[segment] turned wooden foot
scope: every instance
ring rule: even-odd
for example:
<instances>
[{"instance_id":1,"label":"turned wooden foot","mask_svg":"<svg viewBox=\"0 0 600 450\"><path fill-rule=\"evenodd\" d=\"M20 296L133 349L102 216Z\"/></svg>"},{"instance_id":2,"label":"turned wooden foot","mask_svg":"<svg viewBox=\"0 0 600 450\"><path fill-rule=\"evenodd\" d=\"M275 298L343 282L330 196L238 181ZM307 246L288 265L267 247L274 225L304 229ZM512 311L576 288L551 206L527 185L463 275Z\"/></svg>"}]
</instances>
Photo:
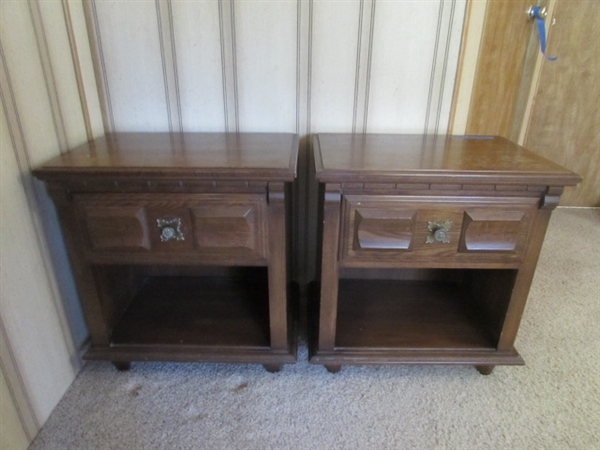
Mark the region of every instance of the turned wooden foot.
<instances>
[{"instance_id":1,"label":"turned wooden foot","mask_svg":"<svg viewBox=\"0 0 600 450\"><path fill-rule=\"evenodd\" d=\"M264 369L271 373L276 373L280 371L281 369L281 365L273 364L263 364Z\"/></svg>"},{"instance_id":2,"label":"turned wooden foot","mask_svg":"<svg viewBox=\"0 0 600 450\"><path fill-rule=\"evenodd\" d=\"M479 373L483 375L487 375L491 374L495 366L493 365L478 365L474 367L478 370Z\"/></svg>"},{"instance_id":3,"label":"turned wooden foot","mask_svg":"<svg viewBox=\"0 0 600 450\"><path fill-rule=\"evenodd\" d=\"M338 373L341 369L342 366L340 365L325 365L325 368L331 373Z\"/></svg>"},{"instance_id":4,"label":"turned wooden foot","mask_svg":"<svg viewBox=\"0 0 600 450\"><path fill-rule=\"evenodd\" d=\"M130 362L116 361L114 361L112 362L115 368L119 371L126 371L130 370L131 364Z\"/></svg>"}]
</instances>

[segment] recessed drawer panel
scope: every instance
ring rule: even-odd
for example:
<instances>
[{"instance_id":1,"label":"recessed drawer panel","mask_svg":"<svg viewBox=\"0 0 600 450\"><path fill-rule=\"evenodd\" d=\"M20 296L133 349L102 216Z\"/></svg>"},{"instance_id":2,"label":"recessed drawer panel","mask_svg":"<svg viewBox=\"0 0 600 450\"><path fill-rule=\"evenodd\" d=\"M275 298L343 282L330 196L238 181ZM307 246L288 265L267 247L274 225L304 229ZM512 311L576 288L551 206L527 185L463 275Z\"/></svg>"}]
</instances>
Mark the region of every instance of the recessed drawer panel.
<instances>
[{"instance_id":1,"label":"recessed drawer panel","mask_svg":"<svg viewBox=\"0 0 600 450\"><path fill-rule=\"evenodd\" d=\"M225 260L244 259L250 261L263 261L267 256L266 239L267 228L266 215L266 198L259 194L83 194L76 197L81 225L87 245L88 258L101 262L194 262L221 263Z\"/></svg>"},{"instance_id":2,"label":"recessed drawer panel","mask_svg":"<svg viewBox=\"0 0 600 450\"><path fill-rule=\"evenodd\" d=\"M385 249L408 250L412 247L415 228L416 210L394 210L376 209L358 209L355 214L356 238L358 247L362 249Z\"/></svg>"},{"instance_id":3,"label":"recessed drawer panel","mask_svg":"<svg viewBox=\"0 0 600 450\"><path fill-rule=\"evenodd\" d=\"M478 252L487 251L510 252L521 252L523 242L522 237L522 230L523 222L526 218L525 211L498 210L478 209L472 208L464 213L462 230L459 251L464 252Z\"/></svg>"},{"instance_id":4,"label":"recessed drawer panel","mask_svg":"<svg viewBox=\"0 0 600 450\"><path fill-rule=\"evenodd\" d=\"M415 263L425 263L443 266L455 264L488 263L518 263L524 251L533 218L537 209L538 198L511 198L501 197L480 198L397 196L359 195L346 195L343 201L340 259L344 265L351 266L367 265L380 267L400 265L404 262Z\"/></svg>"}]
</instances>

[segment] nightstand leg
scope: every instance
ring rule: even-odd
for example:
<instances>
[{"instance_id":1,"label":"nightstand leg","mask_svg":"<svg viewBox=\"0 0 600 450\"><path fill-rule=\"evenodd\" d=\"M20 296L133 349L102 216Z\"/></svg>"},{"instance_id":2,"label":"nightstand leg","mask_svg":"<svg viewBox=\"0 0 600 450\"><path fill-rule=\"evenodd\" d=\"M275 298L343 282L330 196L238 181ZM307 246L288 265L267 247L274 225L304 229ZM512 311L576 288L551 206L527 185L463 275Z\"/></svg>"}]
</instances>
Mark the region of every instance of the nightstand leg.
<instances>
[{"instance_id":1,"label":"nightstand leg","mask_svg":"<svg viewBox=\"0 0 600 450\"><path fill-rule=\"evenodd\" d=\"M265 369L267 371L271 373L276 373L280 371L281 369L281 365L273 364L263 364L263 366Z\"/></svg>"},{"instance_id":2,"label":"nightstand leg","mask_svg":"<svg viewBox=\"0 0 600 450\"><path fill-rule=\"evenodd\" d=\"M130 362L117 361L113 361L112 363L118 371L126 371L130 370L131 364Z\"/></svg>"},{"instance_id":3,"label":"nightstand leg","mask_svg":"<svg viewBox=\"0 0 600 450\"><path fill-rule=\"evenodd\" d=\"M495 367L494 365L476 365L475 367L478 371L479 373L483 375L490 375Z\"/></svg>"},{"instance_id":4,"label":"nightstand leg","mask_svg":"<svg viewBox=\"0 0 600 450\"><path fill-rule=\"evenodd\" d=\"M340 365L325 365L325 369L326 368L328 372L333 373L338 373L341 369L342 366Z\"/></svg>"}]
</instances>

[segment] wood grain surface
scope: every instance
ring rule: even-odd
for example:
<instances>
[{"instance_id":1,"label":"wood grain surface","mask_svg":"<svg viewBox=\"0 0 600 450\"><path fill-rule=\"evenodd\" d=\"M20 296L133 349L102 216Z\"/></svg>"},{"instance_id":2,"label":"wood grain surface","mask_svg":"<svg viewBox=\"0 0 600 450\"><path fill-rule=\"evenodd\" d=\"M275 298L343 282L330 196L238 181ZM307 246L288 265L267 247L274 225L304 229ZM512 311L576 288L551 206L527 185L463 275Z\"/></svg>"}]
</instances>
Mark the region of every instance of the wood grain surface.
<instances>
[{"instance_id":1,"label":"wood grain surface","mask_svg":"<svg viewBox=\"0 0 600 450\"><path fill-rule=\"evenodd\" d=\"M316 177L321 182L396 182L421 180L425 183L457 183L472 182L481 184L480 180L485 174L487 184L498 182L520 184L530 184L535 180L538 184L559 185L575 185L580 178L570 171L502 137L483 136L479 137L367 134L320 134L313 141L315 151Z\"/></svg>"},{"instance_id":2,"label":"wood grain surface","mask_svg":"<svg viewBox=\"0 0 600 450\"><path fill-rule=\"evenodd\" d=\"M600 207L600 52L596 43L600 38L600 4L596 2L580 2L558 1L555 12L556 25L552 27L548 50L550 55L559 55L556 61L543 63L539 84L525 142L528 148L578 173L584 179L579 186L566 190L561 200L561 205Z\"/></svg>"},{"instance_id":3,"label":"wood grain surface","mask_svg":"<svg viewBox=\"0 0 600 450\"><path fill-rule=\"evenodd\" d=\"M295 177L297 162L298 141L296 135L283 133L278 134L268 133L116 133L110 134L78 147L67 153L47 162L33 173L39 178L47 180L53 177L63 178L67 174L76 175L112 176L123 175L158 175L162 178L182 176L187 177L210 176L235 178L245 174L251 179L264 179L272 181L292 181Z\"/></svg>"},{"instance_id":4,"label":"wood grain surface","mask_svg":"<svg viewBox=\"0 0 600 450\"><path fill-rule=\"evenodd\" d=\"M484 29L472 94L466 130L466 134L490 134L509 137L513 123L515 109L518 101L519 87L524 66L529 38L535 30L526 13L532 2L528 0L516 0L512 1L488 1Z\"/></svg>"}]
</instances>

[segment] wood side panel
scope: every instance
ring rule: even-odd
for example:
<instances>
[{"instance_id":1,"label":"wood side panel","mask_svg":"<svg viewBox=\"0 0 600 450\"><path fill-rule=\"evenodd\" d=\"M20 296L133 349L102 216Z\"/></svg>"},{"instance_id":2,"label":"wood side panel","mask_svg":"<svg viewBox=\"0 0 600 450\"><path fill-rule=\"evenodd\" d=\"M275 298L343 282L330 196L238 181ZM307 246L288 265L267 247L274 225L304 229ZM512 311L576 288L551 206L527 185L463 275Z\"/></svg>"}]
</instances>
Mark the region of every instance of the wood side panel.
<instances>
[{"instance_id":1,"label":"wood side panel","mask_svg":"<svg viewBox=\"0 0 600 450\"><path fill-rule=\"evenodd\" d=\"M79 219L73 206L71 197L67 191L58 187L50 186L48 192L55 204L58 216L61 223L65 244L69 255L70 263L90 334L91 340L94 345L101 345L105 346L109 344L109 332L104 317L101 294L96 288L96 281L95 276L90 266L86 264L84 251L86 244L81 233L78 232L80 225Z\"/></svg>"},{"instance_id":2,"label":"wood side panel","mask_svg":"<svg viewBox=\"0 0 600 450\"><path fill-rule=\"evenodd\" d=\"M339 191L339 186L329 185L323 192L323 213L321 251L321 284L318 341L318 350L333 350L335 345L338 297L338 273L339 269L338 254L341 213L341 195Z\"/></svg>"},{"instance_id":3,"label":"wood side panel","mask_svg":"<svg viewBox=\"0 0 600 450\"><path fill-rule=\"evenodd\" d=\"M268 231L269 260L268 273L269 316L270 330L270 345L272 350L285 350L289 348L288 319L288 305L289 275L287 249L288 241L288 227L286 227L286 201L289 201L289 190L284 183L269 183L268 226L261 228Z\"/></svg>"},{"instance_id":4,"label":"wood side panel","mask_svg":"<svg viewBox=\"0 0 600 450\"><path fill-rule=\"evenodd\" d=\"M552 210L550 209L540 209L536 215L534 225L535 233L532 233L526 250L526 254L523 262L516 276L509 305L507 309L506 316L498 344L498 350L502 351L506 351L512 348L517 334L533 278Z\"/></svg>"}]
</instances>

